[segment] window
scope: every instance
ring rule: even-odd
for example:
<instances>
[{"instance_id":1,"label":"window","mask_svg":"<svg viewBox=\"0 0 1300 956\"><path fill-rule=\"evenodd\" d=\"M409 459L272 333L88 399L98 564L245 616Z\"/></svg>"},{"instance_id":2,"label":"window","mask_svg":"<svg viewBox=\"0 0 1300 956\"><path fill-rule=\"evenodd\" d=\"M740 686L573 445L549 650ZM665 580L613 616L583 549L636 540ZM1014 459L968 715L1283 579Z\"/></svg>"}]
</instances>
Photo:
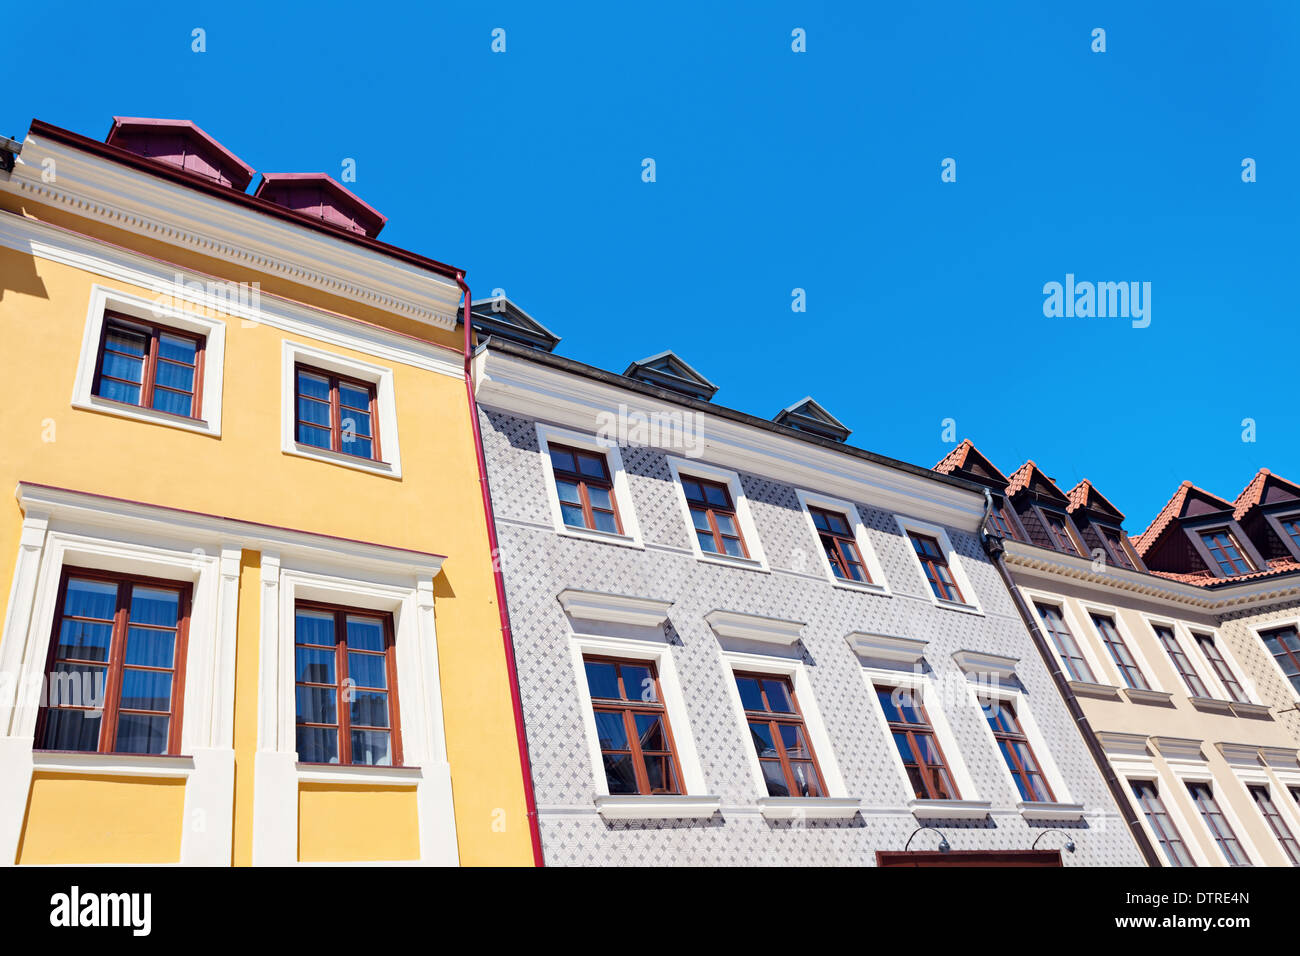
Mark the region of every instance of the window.
<instances>
[{"instance_id":1,"label":"window","mask_svg":"<svg viewBox=\"0 0 1300 956\"><path fill-rule=\"evenodd\" d=\"M680 772L654 663L587 656L584 663L609 794L682 794Z\"/></svg>"},{"instance_id":2,"label":"window","mask_svg":"<svg viewBox=\"0 0 1300 956\"><path fill-rule=\"evenodd\" d=\"M191 586L80 569L64 569L47 665L47 700L36 725L35 746L39 749L106 753L174 754L179 752L186 642Z\"/></svg>"},{"instance_id":3,"label":"window","mask_svg":"<svg viewBox=\"0 0 1300 956\"><path fill-rule=\"evenodd\" d=\"M1150 690L1149 685L1118 631L1113 619L1105 615L1093 613L1091 618L1112 658L1119 669L1126 686L1138 690Z\"/></svg>"},{"instance_id":4,"label":"window","mask_svg":"<svg viewBox=\"0 0 1300 956\"><path fill-rule=\"evenodd\" d=\"M1296 547L1300 549L1300 515L1290 515L1280 519L1280 524L1284 531L1290 538Z\"/></svg>"},{"instance_id":5,"label":"window","mask_svg":"<svg viewBox=\"0 0 1300 956\"><path fill-rule=\"evenodd\" d=\"M1054 802L1053 794L1041 770L1010 701L993 698L981 697L980 702L1003 758L1014 779L1022 799L1027 802Z\"/></svg>"},{"instance_id":6,"label":"window","mask_svg":"<svg viewBox=\"0 0 1300 956\"><path fill-rule=\"evenodd\" d=\"M392 618L387 614L298 601L295 610L295 662L296 744L300 762L351 765L402 765L396 693L396 670Z\"/></svg>"},{"instance_id":7,"label":"window","mask_svg":"<svg viewBox=\"0 0 1300 956\"><path fill-rule=\"evenodd\" d=\"M98 397L186 418L198 419L200 415L204 337L192 333L181 332L114 313L107 313L105 318L93 392Z\"/></svg>"},{"instance_id":8,"label":"window","mask_svg":"<svg viewBox=\"0 0 1300 956\"><path fill-rule=\"evenodd\" d=\"M876 688L876 694L917 799L950 800L960 799L958 791L952 780L944 757L917 690L882 686Z\"/></svg>"},{"instance_id":9,"label":"window","mask_svg":"<svg viewBox=\"0 0 1300 956\"><path fill-rule=\"evenodd\" d=\"M935 596L941 600L957 603L965 603L960 589L954 579L945 554L935 537L914 532L909 532L909 537L923 569L926 578Z\"/></svg>"},{"instance_id":10,"label":"window","mask_svg":"<svg viewBox=\"0 0 1300 956\"><path fill-rule=\"evenodd\" d=\"M808 510L812 518L821 544L835 576L840 579L871 584L871 579L866 569L852 529L844 515L809 505Z\"/></svg>"},{"instance_id":11,"label":"window","mask_svg":"<svg viewBox=\"0 0 1300 956\"><path fill-rule=\"evenodd\" d=\"M798 796L807 797L825 797L826 791L789 678L767 674L749 674L737 672L735 676L750 735L757 753L769 796L776 797Z\"/></svg>"},{"instance_id":12,"label":"window","mask_svg":"<svg viewBox=\"0 0 1300 956\"><path fill-rule=\"evenodd\" d=\"M1048 634L1056 649L1069 678L1074 681L1095 682L1094 676L1073 636L1065 623L1061 609L1052 605L1036 602L1036 608L1044 620Z\"/></svg>"},{"instance_id":13,"label":"window","mask_svg":"<svg viewBox=\"0 0 1300 956\"><path fill-rule=\"evenodd\" d=\"M1250 785L1248 789L1261 814L1292 865L1300 865L1300 847L1277 807L1273 803L1268 787L1261 785Z\"/></svg>"},{"instance_id":14,"label":"window","mask_svg":"<svg viewBox=\"0 0 1300 956\"><path fill-rule=\"evenodd\" d=\"M1211 531L1201 532L1200 536L1212 559L1218 566L1221 575L1226 576L1248 573L1254 569L1242 553L1232 535L1225 529L1217 529Z\"/></svg>"},{"instance_id":15,"label":"window","mask_svg":"<svg viewBox=\"0 0 1300 956\"><path fill-rule=\"evenodd\" d=\"M1131 789L1171 867L1190 867L1195 865L1186 845L1183 841L1161 799L1155 781L1130 781Z\"/></svg>"},{"instance_id":16,"label":"window","mask_svg":"<svg viewBox=\"0 0 1300 956\"><path fill-rule=\"evenodd\" d=\"M1300 637L1295 626L1288 626L1274 630L1262 632L1260 636L1266 647L1296 691L1300 693Z\"/></svg>"},{"instance_id":17,"label":"window","mask_svg":"<svg viewBox=\"0 0 1300 956\"><path fill-rule=\"evenodd\" d=\"M1153 630L1167 653L1187 688L1189 695L1193 697L1206 698L1210 696L1204 684L1179 644L1172 628L1159 624L1152 624Z\"/></svg>"},{"instance_id":18,"label":"window","mask_svg":"<svg viewBox=\"0 0 1300 956\"><path fill-rule=\"evenodd\" d=\"M1129 570L1137 570L1119 534L1107 528L1102 528L1101 533L1114 559L1120 566Z\"/></svg>"},{"instance_id":19,"label":"window","mask_svg":"<svg viewBox=\"0 0 1300 956\"><path fill-rule=\"evenodd\" d=\"M1251 864L1215 799L1210 785L1202 782L1189 782L1186 787L1217 845L1230 865L1238 866Z\"/></svg>"},{"instance_id":20,"label":"window","mask_svg":"<svg viewBox=\"0 0 1300 956\"><path fill-rule=\"evenodd\" d=\"M598 453L549 442L548 448L563 520L566 526L621 535L622 529L614 499L613 483L605 456Z\"/></svg>"},{"instance_id":21,"label":"window","mask_svg":"<svg viewBox=\"0 0 1300 956\"><path fill-rule=\"evenodd\" d=\"M996 535L1018 541L1019 537L1015 529L1015 524L1008 511L1006 503L994 505L989 514L989 524Z\"/></svg>"},{"instance_id":22,"label":"window","mask_svg":"<svg viewBox=\"0 0 1300 956\"><path fill-rule=\"evenodd\" d=\"M694 529L701 551L707 554L721 554L737 557L749 557L739 526L730 491L726 484L688 475L681 475L681 485L686 498Z\"/></svg>"},{"instance_id":23,"label":"window","mask_svg":"<svg viewBox=\"0 0 1300 956\"><path fill-rule=\"evenodd\" d=\"M295 395L296 401L295 436L298 443L370 460L380 460L379 438L376 427L376 390L373 384L345 377L304 365L296 365L295 370Z\"/></svg>"},{"instance_id":24,"label":"window","mask_svg":"<svg viewBox=\"0 0 1300 956\"><path fill-rule=\"evenodd\" d=\"M1078 550L1066 524L1066 518L1062 515L1048 511L1043 512L1050 539L1057 550L1070 554L1079 554Z\"/></svg>"},{"instance_id":25,"label":"window","mask_svg":"<svg viewBox=\"0 0 1300 956\"><path fill-rule=\"evenodd\" d=\"M1207 633L1193 634L1198 645L1228 694L1231 700L1238 703L1248 703L1248 698L1242 686L1235 676L1217 645L1213 636Z\"/></svg>"}]
</instances>

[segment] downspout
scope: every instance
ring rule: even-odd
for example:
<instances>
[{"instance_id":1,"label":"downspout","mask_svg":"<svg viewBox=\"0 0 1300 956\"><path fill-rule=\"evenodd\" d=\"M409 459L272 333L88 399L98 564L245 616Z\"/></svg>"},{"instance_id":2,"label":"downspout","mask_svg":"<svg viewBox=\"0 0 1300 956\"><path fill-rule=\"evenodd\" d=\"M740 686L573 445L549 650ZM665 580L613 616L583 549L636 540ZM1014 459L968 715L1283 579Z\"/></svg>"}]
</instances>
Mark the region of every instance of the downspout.
<instances>
[{"instance_id":1,"label":"downspout","mask_svg":"<svg viewBox=\"0 0 1300 956\"><path fill-rule=\"evenodd\" d=\"M535 866L544 866L539 826L516 663L503 576L500 568L499 549L483 444L471 369L471 295L463 271L457 271L456 281L464 296L464 375L484 512L494 578L518 748L523 779L526 810Z\"/></svg>"},{"instance_id":2,"label":"downspout","mask_svg":"<svg viewBox=\"0 0 1300 956\"><path fill-rule=\"evenodd\" d=\"M1056 654L1042 632L1035 615L1014 581L1006 565L1002 538L988 533L987 523L994 504L991 490L984 488L986 506L980 529L981 544L998 571L1038 649L1116 804L1147 866L1158 867L1164 865L1137 817L1124 786L1112 767L1073 690Z\"/></svg>"}]
</instances>

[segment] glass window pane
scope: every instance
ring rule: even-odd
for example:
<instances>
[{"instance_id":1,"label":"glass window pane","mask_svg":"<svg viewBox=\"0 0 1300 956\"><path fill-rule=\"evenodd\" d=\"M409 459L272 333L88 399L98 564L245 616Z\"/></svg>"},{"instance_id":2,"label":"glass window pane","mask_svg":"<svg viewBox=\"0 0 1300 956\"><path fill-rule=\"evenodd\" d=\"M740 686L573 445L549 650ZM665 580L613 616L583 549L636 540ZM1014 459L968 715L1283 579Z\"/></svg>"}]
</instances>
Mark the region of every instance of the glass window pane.
<instances>
[{"instance_id":1,"label":"glass window pane","mask_svg":"<svg viewBox=\"0 0 1300 956\"><path fill-rule=\"evenodd\" d=\"M337 764L339 762L337 730L326 728L318 728L298 726L296 730L296 746L299 760L304 762Z\"/></svg>"},{"instance_id":2,"label":"glass window pane","mask_svg":"<svg viewBox=\"0 0 1300 956\"><path fill-rule=\"evenodd\" d=\"M653 702L657 700L654 681L649 668L643 665L623 664L621 668L626 699L645 702Z\"/></svg>"},{"instance_id":3,"label":"glass window pane","mask_svg":"<svg viewBox=\"0 0 1300 956\"><path fill-rule=\"evenodd\" d=\"M794 777L797 795L813 797L821 796L821 790L814 765L809 761L797 761L791 763L791 771Z\"/></svg>"},{"instance_id":4,"label":"glass window pane","mask_svg":"<svg viewBox=\"0 0 1300 956\"><path fill-rule=\"evenodd\" d=\"M699 531L711 532L711 528L706 511L698 508L690 508L694 528Z\"/></svg>"},{"instance_id":5,"label":"glass window pane","mask_svg":"<svg viewBox=\"0 0 1300 956\"><path fill-rule=\"evenodd\" d=\"M64 614L110 621L114 616L117 599L117 587L116 583L84 579L72 578L68 582L64 604Z\"/></svg>"},{"instance_id":6,"label":"glass window pane","mask_svg":"<svg viewBox=\"0 0 1300 956\"><path fill-rule=\"evenodd\" d=\"M108 661L113 625L106 623L95 623L76 620L64 619L61 624L59 639L56 654L58 658L92 661Z\"/></svg>"},{"instance_id":7,"label":"glass window pane","mask_svg":"<svg viewBox=\"0 0 1300 956\"><path fill-rule=\"evenodd\" d=\"M603 532L617 534L619 531L616 519L612 513L603 511L593 511L593 518L596 529Z\"/></svg>"},{"instance_id":8,"label":"glass window pane","mask_svg":"<svg viewBox=\"0 0 1300 956\"><path fill-rule=\"evenodd\" d=\"M902 760L905 766L915 765L917 762L907 734L903 732L894 732L892 735L897 749Z\"/></svg>"},{"instance_id":9,"label":"glass window pane","mask_svg":"<svg viewBox=\"0 0 1300 956\"><path fill-rule=\"evenodd\" d=\"M105 351L102 366L102 375L117 379L121 379L138 384L142 383L143 371L143 359L122 355L115 352Z\"/></svg>"},{"instance_id":10,"label":"glass window pane","mask_svg":"<svg viewBox=\"0 0 1300 956\"><path fill-rule=\"evenodd\" d=\"M736 677L737 685L744 709L752 711L762 711L766 709L762 700L758 681L750 677Z\"/></svg>"},{"instance_id":11,"label":"glass window pane","mask_svg":"<svg viewBox=\"0 0 1300 956\"><path fill-rule=\"evenodd\" d=\"M779 756L775 745L770 725L763 721L750 721L749 726L751 737L755 747L757 755L761 758L774 758Z\"/></svg>"},{"instance_id":12,"label":"glass window pane","mask_svg":"<svg viewBox=\"0 0 1300 956\"><path fill-rule=\"evenodd\" d=\"M386 766L392 765L391 741L389 731L351 731L352 761L353 765Z\"/></svg>"},{"instance_id":13,"label":"glass window pane","mask_svg":"<svg viewBox=\"0 0 1300 956\"><path fill-rule=\"evenodd\" d=\"M132 627L128 629L125 657L125 664L150 667L169 668L173 667L175 644L175 631Z\"/></svg>"},{"instance_id":14,"label":"glass window pane","mask_svg":"<svg viewBox=\"0 0 1300 956\"><path fill-rule=\"evenodd\" d=\"M327 402L330 400L330 391L328 379L311 373L300 371L297 377L297 394Z\"/></svg>"},{"instance_id":15,"label":"glass window pane","mask_svg":"<svg viewBox=\"0 0 1300 956\"><path fill-rule=\"evenodd\" d=\"M776 797L783 797L791 795L780 763L776 761L762 761L761 765L769 796Z\"/></svg>"},{"instance_id":16,"label":"glass window pane","mask_svg":"<svg viewBox=\"0 0 1300 956\"><path fill-rule=\"evenodd\" d=\"M57 663L51 670L46 691L47 702L50 707L69 706L102 709L106 701L107 668L102 666Z\"/></svg>"},{"instance_id":17,"label":"glass window pane","mask_svg":"<svg viewBox=\"0 0 1300 956\"><path fill-rule=\"evenodd\" d=\"M779 727L784 748L789 759L810 759L812 755L806 743L802 729L797 725L783 724Z\"/></svg>"},{"instance_id":18,"label":"glass window pane","mask_svg":"<svg viewBox=\"0 0 1300 956\"><path fill-rule=\"evenodd\" d=\"M578 484L567 480L557 479L556 484L557 492L559 499L562 503L577 505L581 505L581 499Z\"/></svg>"},{"instance_id":19,"label":"glass window pane","mask_svg":"<svg viewBox=\"0 0 1300 956\"><path fill-rule=\"evenodd\" d=\"M347 406L351 409L366 412L370 410L370 394L368 389L363 389L344 383L339 384L339 400L342 405Z\"/></svg>"},{"instance_id":20,"label":"glass window pane","mask_svg":"<svg viewBox=\"0 0 1300 956\"><path fill-rule=\"evenodd\" d=\"M348 646L350 650L384 651L385 647L384 623L380 619L361 616L347 615L346 620Z\"/></svg>"},{"instance_id":21,"label":"glass window pane","mask_svg":"<svg viewBox=\"0 0 1300 956\"><path fill-rule=\"evenodd\" d=\"M553 468L571 473L576 471L574 460L572 453L561 449L550 448L550 456Z\"/></svg>"},{"instance_id":22,"label":"glass window pane","mask_svg":"<svg viewBox=\"0 0 1300 956\"><path fill-rule=\"evenodd\" d=\"M147 350L148 336L143 333L125 329L111 325L106 333L106 348L136 356L143 356Z\"/></svg>"},{"instance_id":23,"label":"glass window pane","mask_svg":"<svg viewBox=\"0 0 1300 956\"><path fill-rule=\"evenodd\" d=\"M179 617L179 592L173 590L134 586L131 592L131 599L129 619L131 623L164 627L176 627Z\"/></svg>"},{"instance_id":24,"label":"glass window pane","mask_svg":"<svg viewBox=\"0 0 1300 956\"><path fill-rule=\"evenodd\" d=\"M579 454L578 459L578 463L581 473L584 475L595 477L604 477L606 473L604 465L604 459L595 455L583 454Z\"/></svg>"},{"instance_id":25,"label":"glass window pane","mask_svg":"<svg viewBox=\"0 0 1300 956\"><path fill-rule=\"evenodd\" d=\"M584 662L589 691L591 698L610 699L619 699L621 695L618 686L616 666L610 662L589 660Z\"/></svg>"},{"instance_id":26,"label":"glass window pane","mask_svg":"<svg viewBox=\"0 0 1300 956\"><path fill-rule=\"evenodd\" d=\"M348 652L348 675L357 687L383 689L387 687L386 666L386 659L383 655Z\"/></svg>"},{"instance_id":27,"label":"glass window pane","mask_svg":"<svg viewBox=\"0 0 1300 956\"><path fill-rule=\"evenodd\" d=\"M771 711L778 713L794 713L794 708L789 696L786 684L782 681L765 679L762 682L764 690L767 696L768 706Z\"/></svg>"},{"instance_id":28,"label":"glass window pane","mask_svg":"<svg viewBox=\"0 0 1300 956\"><path fill-rule=\"evenodd\" d=\"M120 705L123 709L138 710L166 711L170 709L171 701L172 676L171 672L140 670L126 667L123 671Z\"/></svg>"},{"instance_id":29,"label":"glass window pane","mask_svg":"<svg viewBox=\"0 0 1300 956\"><path fill-rule=\"evenodd\" d=\"M744 557L744 552L741 544L739 540L734 538L724 537L723 542L725 553L731 556L740 557Z\"/></svg>"},{"instance_id":30,"label":"glass window pane","mask_svg":"<svg viewBox=\"0 0 1300 956\"><path fill-rule=\"evenodd\" d=\"M583 509L579 505L561 504L562 518L566 526L580 528L587 528L586 521Z\"/></svg>"},{"instance_id":31,"label":"glass window pane","mask_svg":"<svg viewBox=\"0 0 1300 956\"><path fill-rule=\"evenodd\" d=\"M608 787L610 794L634 794L639 792L631 756L630 754L605 754L604 763Z\"/></svg>"},{"instance_id":32,"label":"glass window pane","mask_svg":"<svg viewBox=\"0 0 1300 956\"><path fill-rule=\"evenodd\" d=\"M689 501L702 501L704 497L703 492L699 483L691 479L683 478L682 483L683 490Z\"/></svg>"},{"instance_id":33,"label":"glass window pane","mask_svg":"<svg viewBox=\"0 0 1300 956\"><path fill-rule=\"evenodd\" d=\"M702 531L697 531L697 540L703 553L714 554L719 553L715 540L710 533Z\"/></svg>"},{"instance_id":34,"label":"glass window pane","mask_svg":"<svg viewBox=\"0 0 1300 956\"><path fill-rule=\"evenodd\" d=\"M119 713L114 752L119 753L162 754L166 752L170 718L165 716Z\"/></svg>"},{"instance_id":35,"label":"glass window pane","mask_svg":"<svg viewBox=\"0 0 1300 956\"><path fill-rule=\"evenodd\" d=\"M193 408L193 397L188 393L172 391L161 388L155 388L152 401L152 407L156 410L179 416L191 416Z\"/></svg>"},{"instance_id":36,"label":"glass window pane","mask_svg":"<svg viewBox=\"0 0 1300 956\"><path fill-rule=\"evenodd\" d=\"M196 360L197 344L195 340L162 331L159 335L159 358L194 365Z\"/></svg>"},{"instance_id":37,"label":"glass window pane","mask_svg":"<svg viewBox=\"0 0 1300 956\"><path fill-rule=\"evenodd\" d=\"M304 424L299 424L296 431L297 441L302 444L325 449L331 449L331 434L329 430Z\"/></svg>"},{"instance_id":38,"label":"glass window pane","mask_svg":"<svg viewBox=\"0 0 1300 956\"><path fill-rule=\"evenodd\" d=\"M37 746L42 749L84 752L93 752L97 750L103 711L91 711L60 709L51 708L47 713L45 732L41 741Z\"/></svg>"},{"instance_id":39,"label":"glass window pane","mask_svg":"<svg viewBox=\"0 0 1300 956\"><path fill-rule=\"evenodd\" d=\"M379 692L357 691L351 703L350 712L350 720L354 726L373 727L389 727L388 694Z\"/></svg>"},{"instance_id":40,"label":"glass window pane","mask_svg":"<svg viewBox=\"0 0 1300 956\"><path fill-rule=\"evenodd\" d=\"M157 365L156 384L167 388L185 392L193 392L195 372L193 367L160 360Z\"/></svg>"},{"instance_id":41,"label":"glass window pane","mask_svg":"<svg viewBox=\"0 0 1300 956\"><path fill-rule=\"evenodd\" d=\"M351 441L372 438L373 434L371 422L371 416L367 413L349 410L345 410L341 417L341 426L344 444L350 443Z\"/></svg>"},{"instance_id":42,"label":"glass window pane","mask_svg":"<svg viewBox=\"0 0 1300 956\"><path fill-rule=\"evenodd\" d=\"M722 487L710 484L711 485L704 485L706 500L709 504L719 506L729 506L729 501L727 493Z\"/></svg>"},{"instance_id":43,"label":"glass window pane","mask_svg":"<svg viewBox=\"0 0 1300 956\"><path fill-rule=\"evenodd\" d=\"M355 437L350 441L345 441L342 446L342 451L348 454L367 459L373 459L374 455L373 445L372 440Z\"/></svg>"},{"instance_id":44,"label":"glass window pane","mask_svg":"<svg viewBox=\"0 0 1300 956\"><path fill-rule=\"evenodd\" d=\"M605 751L621 751L629 749L624 718L622 712L595 711L594 714L600 748Z\"/></svg>"},{"instance_id":45,"label":"glass window pane","mask_svg":"<svg viewBox=\"0 0 1300 956\"><path fill-rule=\"evenodd\" d=\"M724 513L715 513L715 519L719 532L724 535L737 536L736 524L732 516Z\"/></svg>"},{"instance_id":46,"label":"glass window pane","mask_svg":"<svg viewBox=\"0 0 1300 956\"><path fill-rule=\"evenodd\" d=\"M337 724L337 691L332 688L307 687L299 685L295 688L296 706L296 720L300 722L333 724Z\"/></svg>"},{"instance_id":47,"label":"glass window pane","mask_svg":"<svg viewBox=\"0 0 1300 956\"><path fill-rule=\"evenodd\" d=\"M100 384L99 395L107 399L133 405L140 405L140 387L135 385L128 385L109 379L103 379Z\"/></svg>"},{"instance_id":48,"label":"glass window pane","mask_svg":"<svg viewBox=\"0 0 1300 956\"><path fill-rule=\"evenodd\" d=\"M876 693L879 702L887 722L898 722L902 720L901 712L896 701L894 688L877 688Z\"/></svg>"},{"instance_id":49,"label":"glass window pane","mask_svg":"<svg viewBox=\"0 0 1300 956\"><path fill-rule=\"evenodd\" d=\"M648 756L644 761L651 793L678 793L679 789L673 767L672 757L666 756Z\"/></svg>"},{"instance_id":50,"label":"glass window pane","mask_svg":"<svg viewBox=\"0 0 1300 956\"><path fill-rule=\"evenodd\" d=\"M299 421L328 428L331 423L331 412L329 404L311 400L300 396L297 400L297 416Z\"/></svg>"},{"instance_id":51,"label":"glass window pane","mask_svg":"<svg viewBox=\"0 0 1300 956\"><path fill-rule=\"evenodd\" d=\"M299 646L295 648L296 671L295 680L315 683L332 684L336 683L335 670L335 652L331 649Z\"/></svg>"},{"instance_id":52,"label":"glass window pane","mask_svg":"<svg viewBox=\"0 0 1300 956\"><path fill-rule=\"evenodd\" d=\"M334 626L334 615L328 612L308 610L298 610L296 614L296 624L295 639L297 643L332 647L335 643Z\"/></svg>"},{"instance_id":53,"label":"glass window pane","mask_svg":"<svg viewBox=\"0 0 1300 956\"><path fill-rule=\"evenodd\" d=\"M639 744L643 752L652 751L669 751L667 736L664 730L662 718L658 715L648 714L635 714L634 718Z\"/></svg>"},{"instance_id":54,"label":"glass window pane","mask_svg":"<svg viewBox=\"0 0 1300 956\"><path fill-rule=\"evenodd\" d=\"M588 485L588 491L589 501L593 507L608 510L612 510L613 506L610 493L608 489L598 486Z\"/></svg>"}]
</instances>

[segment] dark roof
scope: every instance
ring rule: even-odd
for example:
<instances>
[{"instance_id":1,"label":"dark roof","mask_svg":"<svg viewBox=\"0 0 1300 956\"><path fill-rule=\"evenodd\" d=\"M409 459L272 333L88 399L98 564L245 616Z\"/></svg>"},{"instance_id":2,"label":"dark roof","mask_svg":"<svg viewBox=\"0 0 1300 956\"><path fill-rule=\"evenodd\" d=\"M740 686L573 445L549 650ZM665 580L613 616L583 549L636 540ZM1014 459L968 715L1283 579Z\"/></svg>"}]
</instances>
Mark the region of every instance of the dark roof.
<instances>
[{"instance_id":1,"label":"dark roof","mask_svg":"<svg viewBox=\"0 0 1300 956\"><path fill-rule=\"evenodd\" d=\"M718 388L672 351L668 350L631 363L625 371L624 376L639 380L693 398L709 401L716 392Z\"/></svg>"},{"instance_id":2,"label":"dark roof","mask_svg":"<svg viewBox=\"0 0 1300 956\"><path fill-rule=\"evenodd\" d=\"M809 396L781 410L773 419L777 423L785 425L843 443L852 432L848 428L811 397Z\"/></svg>"},{"instance_id":3,"label":"dark roof","mask_svg":"<svg viewBox=\"0 0 1300 956\"><path fill-rule=\"evenodd\" d=\"M471 304L472 328L482 336L490 336L496 339L506 339L516 343L547 352L553 351L561 339L507 297L474 300ZM463 320L463 305L458 312L458 321Z\"/></svg>"}]
</instances>

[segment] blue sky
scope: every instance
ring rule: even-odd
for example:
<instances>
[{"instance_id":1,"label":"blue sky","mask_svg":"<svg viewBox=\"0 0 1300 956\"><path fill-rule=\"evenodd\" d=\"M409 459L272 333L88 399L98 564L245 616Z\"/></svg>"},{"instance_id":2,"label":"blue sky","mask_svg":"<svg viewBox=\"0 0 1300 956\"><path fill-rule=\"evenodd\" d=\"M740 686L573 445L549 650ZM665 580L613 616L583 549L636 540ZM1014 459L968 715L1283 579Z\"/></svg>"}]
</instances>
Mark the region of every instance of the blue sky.
<instances>
[{"instance_id":1,"label":"blue sky","mask_svg":"<svg viewBox=\"0 0 1300 956\"><path fill-rule=\"evenodd\" d=\"M638 4L430 3L383 15L358 2L302 5L178 4L163 14L143 4L19 4L6 11L8 90L0 105L0 133L21 136L34 116L101 139L115 114L191 118L260 171L340 171L344 157L357 159L356 192L390 218L382 238L466 268L477 298L499 287L562 337L561 354L620 372L630 361L671 347L720 386L716 401L765 417L810 393L853 428L852 443L929 467L945 453L944 418L1008 472L1030 456L1067 488L1087 476L1141 529L1184 478L1232 498L1261 465L1300 480L1294 405L1297 193L1300 4L1286 3L951 3ZM1125 319L1043 317L1043 284L1070 273L1080 280L1151 282L1151 326L1136 330ZM940 182L940 162L956 159L957 182ZM1240 181L1244 157L1256 159L1258 182ZM191 29L206 30L207 52L191 52ZM807 53L791 52L792 29L806 30ZM792 289L806 289L807 312L791 312ZM492 29L506 30L506 53L491 52ZM1106 53L1090 50L1095 27L1106 29ZM657 182L641 181L643 158L655 159ZM1256 442L1242 442L1242 419L1255 419Z\"/></svg>"}]
</instances>

